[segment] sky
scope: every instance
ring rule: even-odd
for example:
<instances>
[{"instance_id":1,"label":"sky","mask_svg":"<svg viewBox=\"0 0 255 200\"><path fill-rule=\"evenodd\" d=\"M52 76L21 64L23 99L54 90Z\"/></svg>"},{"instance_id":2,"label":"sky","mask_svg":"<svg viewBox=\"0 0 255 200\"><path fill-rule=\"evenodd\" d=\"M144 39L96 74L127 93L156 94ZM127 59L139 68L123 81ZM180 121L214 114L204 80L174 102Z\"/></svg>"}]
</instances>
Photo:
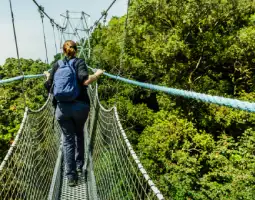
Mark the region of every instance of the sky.
<instances>
[{"instance_id":1,"label":"sky","mask_svg":"<svg viewBox=\"0 0 255 200\"><path fill-rule=\"evenodd\" d=\"M28 59L40 59L45 62L46 58L43 37L42 27L40 15L36 6L32 0L12 0L12 4L14 13L16 30L20 57ZM54 19L57 23L62 24L63 18L59 15L67 10L80 12L83 11L87 13L91 16L91 24L101 16L101 12L107 9L110 4L111 4L112 0L44 0L37 0L38 4L42 5L49 16ZM0 65L4 64L6 59L10 57L17 58L10 10L9 0L0 0L0 40L1 38L0 47ZM49 62L53 60L53 57L56 53L52 27L48 19L45 17L45 27L48 52ZM107 22L113 16L121 16L125 14L127 5L127 0L117 0L117 1L109 12ZM59 49L60 43L58 35L56 30L57 44Z\"/></svg>"}]
</instances>

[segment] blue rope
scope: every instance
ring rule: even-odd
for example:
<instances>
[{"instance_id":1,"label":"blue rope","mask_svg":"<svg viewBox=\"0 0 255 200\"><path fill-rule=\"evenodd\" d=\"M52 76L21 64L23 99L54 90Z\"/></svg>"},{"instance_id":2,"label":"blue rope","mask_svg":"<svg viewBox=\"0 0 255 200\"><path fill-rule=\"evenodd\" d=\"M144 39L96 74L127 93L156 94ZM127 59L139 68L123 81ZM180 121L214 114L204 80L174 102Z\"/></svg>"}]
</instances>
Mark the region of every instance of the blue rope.
<instances>
[{"instance_id":1,"label":"blue rope","mask_svg":"<svg viewBox=\"0 0 255 200\"><path fill-rule=\"evenodd\" d=\"M163 92L176 96L181 96L187 98L198 100L204 102L227 106L232 108L236 108L242 110L251 112L255 112L255 103L227 98L218 96L214 96L195 92L178 89L165 87L166 86L161 86L145 83L132 80L117 76L104 72L104 75L108 76L110 78L122 81L126 83L131 84L145 88L149 89ZM8 79L0 80L0 85L3 84L24 79L38 78L41 77L46 76L43 74L39 74L35 75L30 75L20 76ZM89 67L94 73L96 69Z\"/></svg>"},{"instance_id":2,"label":"blue rope","mask_svg":"<svg viewBox=\"0 0 255 200\"><path fill-rule=\"evenodd\" d=\"M195 92L178 89L165 87L166 86L161 86L145 83L132 80L113 75L105 72L104 75L105 75L113 79L119 80L129 84L131 84L145 88L147 88L153 90L164 92L175 96L179 96L192 99L199 100L203 102L211 103L221 105L227 106L229 107L247 111L251 112L255 112L255 103L251 103L246 101L237 100L218 96L214 96ZM90 67L89 67L92 71L96 71L97 70Z\"/></svg>"},{"instance_id":3,"label":"blue rope","mask_svg":"<svg viewBox=\"0 0 255 200\"><path fill-rule=\"evenodd\" d=\"M37 74L35 75L29 75L19 76L12 78L0 80L0 85L7 83L8 83L21 80L26 79L37 78L46 76L43 74ZM53 69L49 69L48 72L49 72Z\"/></svg>"},{"instance_id":4,"label":"blue rope","mask_svg":"<svg viewBox=\"0 0 255 200\"><path fill-rule=\"evenodd\" d=\"M0 80L0 85L7 83L8 83L21 80L26 79L37 78L45 76L44 74L38 74L36 75L29 75L19 76L12 78Z\"/></svg>"}]
</instances>

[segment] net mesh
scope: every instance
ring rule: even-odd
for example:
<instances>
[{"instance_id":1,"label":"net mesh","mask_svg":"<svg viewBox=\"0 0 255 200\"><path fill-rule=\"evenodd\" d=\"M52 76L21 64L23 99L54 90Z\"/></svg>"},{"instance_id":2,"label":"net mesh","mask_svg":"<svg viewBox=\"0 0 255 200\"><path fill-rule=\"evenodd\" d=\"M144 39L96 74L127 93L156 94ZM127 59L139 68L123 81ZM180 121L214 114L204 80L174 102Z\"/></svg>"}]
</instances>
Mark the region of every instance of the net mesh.
<instances>
[{"instance_id":1,"label":"net mesh","mask_svg":"<svg viewBox=\"0 0 255 200\"><path fill-rule=\"evenodd\" d=\"M85 147L86 161L85 165L86 171L84 178L87 182L87 194L84 188L84 198L97 199L163 199L163 197L160 192L150 179L133 150L127 138L119 120L116 107L107 110L100 104L96 86L95 88L89 87L89 94L91 101L91 109L88 120L85 127ZM15 140L0 167L0 200L43 199L58 199L63 181L65 181L65 177L62 173L62 169L61 134L60 126L55 122L54 127L53 126L54 109L51 102L50 96L44 106L39 111L34 111L26 109L20 129ZM78 192L72 192L76 189L67 188L64 194L72 199L79 199L73 196Z\"/></svg>"},{"instance_id":2,"label":"net mesh","mask_svg":"<svg viewBox=\"0 0 255 200\"><path fill-rule=\"evenodd\" d=\"M103 107L98 100L97 87L95 87L94 90L90 88L89 93L91 101L91 106L90 119L87 123L87 133L86 135L88 139L86 139L88 148L88 176L90 197L101 199L163 199L163 196L150 179L133 150L132 147L127 138L119 120L116 107L114 107L108 110Z\"/></svg>"},{"instance_id":3,"label":"net mesh","mask_svg":"<svg viewBox=\"0 0 255 200\"><path fill-rule=\"evenodd\" d=\"M57 123L53 131L53 115L54 111L51 105L51 99L50 96L44 106L39 111L34 111L26 109L22 123L19 131L13 144L12 145L0 167L0 199L4 200L23 199L47 199L51 187L54 170L58 156L59 150L60 135L56 133L58 128Z\"/></svg>"}]
</instances>

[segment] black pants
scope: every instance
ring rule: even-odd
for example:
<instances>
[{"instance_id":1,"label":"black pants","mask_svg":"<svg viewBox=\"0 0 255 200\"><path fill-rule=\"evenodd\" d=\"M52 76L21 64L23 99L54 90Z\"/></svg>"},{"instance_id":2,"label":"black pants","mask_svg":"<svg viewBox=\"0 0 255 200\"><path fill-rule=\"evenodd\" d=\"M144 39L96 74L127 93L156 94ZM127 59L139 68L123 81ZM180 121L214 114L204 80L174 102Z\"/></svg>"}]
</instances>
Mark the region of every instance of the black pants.
<instances>
[{"instance_id":1,"label":"black pants","mask_svg":"<svg viewBox=\"0 0 255 200\"><path fill-rule=\"evenodd\" d=\"M66 174L69 179L73 179L77 176L76 172L76 168L81 168L84 164L84 125L87 119L89 111L89 105L85 103L81 102L77 102L71 103L58 103L56 110L56 118L62 130L63 136L63 147L64 157L66 169Z\"/></svg>"}]
</instances>

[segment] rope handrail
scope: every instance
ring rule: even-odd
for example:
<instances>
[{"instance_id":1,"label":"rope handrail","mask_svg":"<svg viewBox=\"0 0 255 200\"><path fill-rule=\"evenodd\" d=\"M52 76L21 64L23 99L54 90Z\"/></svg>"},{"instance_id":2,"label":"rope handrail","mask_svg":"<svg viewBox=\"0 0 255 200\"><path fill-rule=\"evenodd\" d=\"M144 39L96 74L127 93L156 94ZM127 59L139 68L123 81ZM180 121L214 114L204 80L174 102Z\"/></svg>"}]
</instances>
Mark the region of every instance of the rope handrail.
<instances>
[{"instance_id":1,"label":"rope handrail","mask_svg":"<svg viewBox=\"0 0 255 200\"><path fill-rule=\"evenodd\" d=\"M185 97L183 98L188 98L203 101L201 102L211 103L238 109L250 112L255 112L255 103L251 103L251 102L234 99L224 97L205 94L192 91L190 91L162 86L146 83L128 79L123 77L110 74L111 73L104 72L104 76L105 75L110 78L134 85L153 90L157 91L164 92L171 95ZM43 74L38 74L36 75L29 75L19 76L12 78L0 80L0 85L3 84L24 79L36 78L46 76ZM88 68L95 72L96 69L92 68L88 66Z\"/></svg>"},{"instance_id":2,"label":"rope handrail","mask_svg":"<svg viewBox=\"0 0 255 200\"><path fill-rule=\"evenodd\" d=\"M36 75L29 75L19 76L7 79L4 79L0 80L0 85L13 82L16 81L22 80L25 79L36 78L41 77L46 75L42 74L38 74Z\"/></svg>"},{"instance_id":3,"label":"rope handrail","mask_svg":"<svg viewBox=\"0 0 255 200\"><path fill-rule=\"evenodd\" d=\"M0 85L13 82L16 81L27 79L37 78L44 77L45 77L45 74L37 74L33 75L23 75L10 78L6 79L4 79L0 80ZM52 70L50 69L47 71L49 72Z\"/></svg>"},{"instance_id":4,"label":"rope handrail","mask_svg":"<svg viewBox=\"0 0 255 200\"><path fill-rule=\"evenodd\" d=\"M104 76L105 75L110 78L124 82L130 84L149 89L166 93L175 96L180 96L186 98L192 99L199 100L203 102L216 104L219 105L225 106L242 110L250 112L255 112L255 103L250 103L252 102L245 101L229 98L218 96L205 94L192 91L190 91L163 86L146 83L128 79L123 77L110 74L111 73L104 72ZM87 68L91 69L95 73L96 69L89 67Z\"/></svg>"}]
</instances>

